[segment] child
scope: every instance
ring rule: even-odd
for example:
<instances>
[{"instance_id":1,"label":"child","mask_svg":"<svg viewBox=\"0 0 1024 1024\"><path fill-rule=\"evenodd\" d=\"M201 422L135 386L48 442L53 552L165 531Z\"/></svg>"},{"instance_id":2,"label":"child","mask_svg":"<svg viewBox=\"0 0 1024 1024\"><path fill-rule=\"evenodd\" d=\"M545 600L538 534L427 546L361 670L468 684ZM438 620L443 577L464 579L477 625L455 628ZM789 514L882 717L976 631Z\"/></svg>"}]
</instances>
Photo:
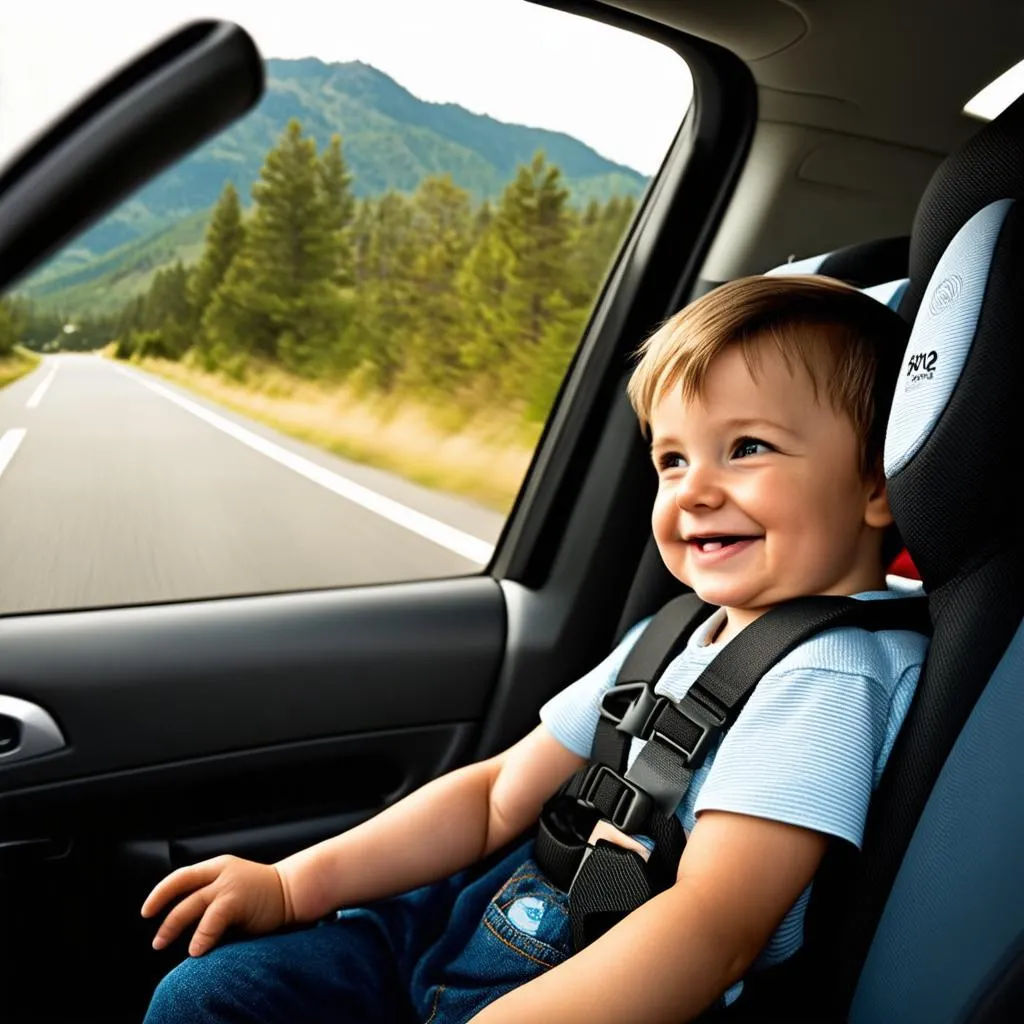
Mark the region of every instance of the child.
<instances>
[{"instance_id":1,"label":"child","mask_svg":"<svg viewBox=\"0 0 1024 1024\"><path fill-rule=\"evenodd\" d=\"M268 866L226 856L175 871L155 888L142 907L147 917L179 898L156 934L159 949L198 919L188 958L157 989L146 1021L352 1021L605 1022L688 1021L718 1000L734 998L744 973L785 959L799 947L809 887L831 836L859 845L868 805L916 685L927 641L913 632L834 629L801 644L763 677L734 726L709 754L677 812L689 837L673 884L574 956L564 895L536 867L530 839L498 856L535 823L545 801L588 759L602 697L644 626L640 623L605 661L543 706L540 726L506 752L442 776L357 828ZM908 331L897 315L845 285L820 277L756 277L724 284L674 316L645 343L628 391L643 428L650 430L659 486L653 512L653 534L669 571L717 608L658 681L656 690L678 700L726 642L768 609L795 596L821 594L887 599L885 572L894 532L880 463L885 426ZM320 925L213 948L229 925L255 935L320 920ZM626 846L637 842L605 825L602 834Z\"/></svg>"}]
</instances>

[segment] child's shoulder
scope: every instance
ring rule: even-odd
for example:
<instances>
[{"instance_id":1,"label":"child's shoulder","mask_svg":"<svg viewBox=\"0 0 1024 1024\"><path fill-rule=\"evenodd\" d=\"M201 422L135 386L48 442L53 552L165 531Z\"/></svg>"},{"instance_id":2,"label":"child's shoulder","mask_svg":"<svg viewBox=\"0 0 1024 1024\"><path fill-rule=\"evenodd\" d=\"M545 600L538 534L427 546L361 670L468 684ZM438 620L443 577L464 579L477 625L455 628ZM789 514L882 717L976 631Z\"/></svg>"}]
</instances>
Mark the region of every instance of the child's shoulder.
<instances>
[{"instance_id":1,"label":"child's shoulder","mask_svg":"<svg viewBox=\"0 0 1024 1024\"><path fill-rule=\"evenodd\" d=\"M796 648L777 663L775 672L781 674L802 671L830 671L840 674L872 679L886 689L894 687L908 671L921 668L928 646L928 637L915 632L895 629L874 631L853 627L841 627L818 634ZM883 600L904 595L888 591L858 597Z\"/></svg>"}]
</instances>

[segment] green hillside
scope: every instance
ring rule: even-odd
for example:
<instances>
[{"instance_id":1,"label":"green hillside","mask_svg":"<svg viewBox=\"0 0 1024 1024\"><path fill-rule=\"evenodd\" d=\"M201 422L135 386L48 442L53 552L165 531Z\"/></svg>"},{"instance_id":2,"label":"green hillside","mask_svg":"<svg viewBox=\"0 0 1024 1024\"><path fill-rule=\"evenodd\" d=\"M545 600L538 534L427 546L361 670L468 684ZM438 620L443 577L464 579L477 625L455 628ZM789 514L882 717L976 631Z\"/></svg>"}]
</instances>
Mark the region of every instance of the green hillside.
<instances>
[{"instance_id":1,"label":"green hillside","mask_svg":"<svg viewBox=\"0 0 1024 1024\"><path fill-rule=\"evenodd\" d=\"M202 210L140 239L126 243L98 257L84 256L80 248L60 255L31 277L21 289L42 308L57 308L66 313L111 314L122 308L127 301L145 291L158 270L178 260L191 264L200 255L210 210Z\"/></svg>"},{"instance_id":2,"label":"green hillside","mask_svg":"<svg viewBox=\"0 0 1024 1024\"><path fill-rule=\"evenodd\" d=\"M605 159L580 141L562 133L500 122L453 104L427 103L415 97L389 76L361 62L330 64L311 58L301 60L267 60L267 92L258 106L246 117L156 179L79 238L23 284L21 291L44 307L71 313L110 313L147 288L157 270L180 259L187 263L198 257L209 212L228 179L234 182L246 206L266 154L279 140L290 118L297 118L321 147L337 132L342 138L354 196L375 196L392 189L409 194L429 175L448 174L475 199L497 199L520 165L528 162L539 149L560 168L574 204L618 196L639 196L647 180L632 169Z\"/></svg>"},{"instance_id":3,"label":"green hillside","mask_svg":"<svg viewBox=\"0 0 1024 1024\"><path fill-rule=\"evenodd\" d=\"M575 198L605 200L614 194L639 196L647 179L632 169L605 159L580 141L562 133L503 123L452 104L422 102L385 74L361 62L329 64L312 58L301 60L268 60L267 92L255 110L153 182L81 238L75 247L99 254L146 235L186 215L212 207L226 180L232 179L246 203L267 151L275 145L290 118L297 118L322 147L335 132L341 134L356 196L376 195L391 188L410 193L426 175L448 173L476 199L498 197L519 164L528 162L538 149L562 169L566 183Z\"/></svg>"}]
</instances>

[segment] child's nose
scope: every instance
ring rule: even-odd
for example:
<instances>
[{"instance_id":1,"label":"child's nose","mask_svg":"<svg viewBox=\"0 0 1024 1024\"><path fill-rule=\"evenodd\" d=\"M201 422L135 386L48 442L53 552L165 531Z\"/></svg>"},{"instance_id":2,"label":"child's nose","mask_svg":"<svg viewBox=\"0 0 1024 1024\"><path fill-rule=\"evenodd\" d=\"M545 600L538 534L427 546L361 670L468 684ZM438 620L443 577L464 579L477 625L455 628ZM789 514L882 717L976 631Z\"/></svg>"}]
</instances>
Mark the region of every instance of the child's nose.
<instances>
[{"instance_id":1,"label":"child's nose","mask_svg":"<svg viewBox=\"0 0 1024 1024\"><path fill-rule=\"evenodd\" d=\"M686 472L682 474L676 486L675 499L677 505L681 510L697 507L719 507L725 499L725 493L715 468L705 463L691 463Z\"/></svg>"}]
</instances>

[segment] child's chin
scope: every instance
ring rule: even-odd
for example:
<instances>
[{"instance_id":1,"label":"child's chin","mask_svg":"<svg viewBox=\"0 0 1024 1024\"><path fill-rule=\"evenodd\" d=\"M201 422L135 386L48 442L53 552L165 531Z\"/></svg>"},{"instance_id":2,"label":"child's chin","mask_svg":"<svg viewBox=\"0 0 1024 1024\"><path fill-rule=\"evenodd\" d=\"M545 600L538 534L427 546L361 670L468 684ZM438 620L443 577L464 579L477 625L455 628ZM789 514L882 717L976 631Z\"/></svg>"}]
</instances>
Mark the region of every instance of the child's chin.
<instances>
[{"instance_id":1,"label":"child's chin","mask_svg":"<svg viewBox=\"0 0 1024 1024\"><path fill-rule=\"evenodd\" d=\"M734 586L709 584L702 584L698 582L696 586L690 584L696 595L703 601L708 604L721 607L742 609L750 597L749 592Z\"/></svg>"}]
</instances>

